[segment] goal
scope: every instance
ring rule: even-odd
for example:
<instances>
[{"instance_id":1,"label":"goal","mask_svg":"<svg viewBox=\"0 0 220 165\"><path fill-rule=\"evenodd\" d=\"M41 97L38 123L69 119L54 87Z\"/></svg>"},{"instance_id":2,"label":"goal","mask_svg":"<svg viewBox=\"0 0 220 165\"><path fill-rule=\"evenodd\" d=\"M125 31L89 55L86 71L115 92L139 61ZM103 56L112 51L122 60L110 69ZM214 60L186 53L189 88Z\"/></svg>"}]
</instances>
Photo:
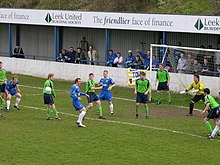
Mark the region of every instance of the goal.
<instances>
[{"instance_id":1,"label":"goal","mask_svg":"<svg viewBox=\"0 0 220 165\"><path fill-rule=\"evenodd\" d=\"M155 65L155 61L156 59L159 63L163 63L166 68L169 72L182 73L190 74L197 73L204 75L211 76L219 76L220 74L220 50L190 47L186 47L176 46L167 45L151 44L150 48L151 54L150 70L157 70L159 65ZM154 56L153 58L151 57Z\"/></svg>"}]
</instances>

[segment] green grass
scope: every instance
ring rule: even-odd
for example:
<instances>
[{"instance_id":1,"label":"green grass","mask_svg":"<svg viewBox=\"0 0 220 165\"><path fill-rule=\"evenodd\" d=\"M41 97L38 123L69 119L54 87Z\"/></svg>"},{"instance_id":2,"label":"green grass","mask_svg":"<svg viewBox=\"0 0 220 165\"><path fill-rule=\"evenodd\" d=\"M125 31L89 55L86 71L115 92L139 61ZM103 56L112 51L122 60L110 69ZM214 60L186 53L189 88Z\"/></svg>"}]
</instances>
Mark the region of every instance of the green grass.
<instances>
[{"instance_id":1,"label":"green grass","mask_svg":"<svg viewBox=\"0 0 220 165\"><path fill-rule=\"evenodd\" d=\"M4 118L0 118L1 127L0 132L0 147L1 165L6 164L80 164L102 164L111 165L115 164L126 165L135 164L139 165L178 164L219 164L219 140L210 141L206 139L207 131L202 120L203 116L198 113L193 117L185 117L184 115L188 110L179 108L176 106L188 106L191 96L173 94L173 104L168 106L166 96L167 95L163 95L163 104L157 106L151 103L149 105L151 111L149 120L144 118L144 110L140 111L142 116L138 119L135 119L135 102L117 99L113 99L115 111L115 116L109 116L109 108L106 102L103 103L104 115L108 118L104 121L90 119L97 119L96 112L96 107L87 113L88 119L83 122L88 127L84 129L77 128L75 123L77 113L72 106L69 91L73 82L55 81L55 88L57 92L57 97L55 101L57 108L61 114L63 121L46 121L45 105L43 105L42 90L34 88L20 87L23 95L20 105L22 109L20 112L12 108L10 112L2 112ZM42 87L45 79L19 75L20 85ZM113 91L113 96L121 98L134 99L133 89L117 87ZM195 108L203 108L202 103L198 103ZM178 133L162 129L167 129L182 132ZM83 104L87 105L86 98L83 98ZM81 90L84 91L85 87L83 83ZM36 107L40 109L29 108L31 107ZM9 73L7 77L12 77ZM36 94L36 96L31 96L31 94ZM107 121L117 121L112 123ZM152 97L155 98L155 92ZM194 136L188 134L193 134Z\"/></svg>"}]
</instances>

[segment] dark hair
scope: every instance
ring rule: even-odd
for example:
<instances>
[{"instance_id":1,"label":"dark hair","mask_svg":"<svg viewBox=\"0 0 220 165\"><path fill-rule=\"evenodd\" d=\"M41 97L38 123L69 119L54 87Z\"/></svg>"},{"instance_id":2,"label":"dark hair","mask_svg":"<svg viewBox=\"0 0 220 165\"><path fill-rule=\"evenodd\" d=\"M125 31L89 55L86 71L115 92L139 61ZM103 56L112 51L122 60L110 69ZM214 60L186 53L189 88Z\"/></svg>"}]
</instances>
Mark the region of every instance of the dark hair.
<instances>
[{"instance_id":1,"label":"dark hair","mask_svg":"<svg viewBox=\"0 0 220 165\"><path fill-rule=\"evenodd\" d=\"M156 59L156 55L153 55L152 55L152 58L154 56Z\"/></svg>"},{"instance_id":2,"label":"dark hair","mask_svg":"<svg viewBox=\"0 0 220 165\"><path fill-rule=\"evenodd\" d=\"M204 93L210 94L210 89L209 88L205 88L204 91Z\"/></svg>"},{"instance_id":3,"label":"dark hair","mask_svg":"<svg viewBox=\"0 0 220 165\"><path fill-rule=\"evenodd\" d=\"M137 56L140 60L141 59L140 55L136 55L136 58Z\"/></svg>"},{"instance_id":4,"label":"dark hair","mask_svg":"<svg viewBox=\"0 0 220 165\"><path fill-rule=\"evenodd\" d=\"M121 53L119 52L116 53L121 55Z\"/></svg>"},{"instance_id":5,"label":"dark hair","mask_svg":"<svg viewBox=\"0 0 220 165\"><path fill-rule=\"evenodd\" d=\"M73 48L74 49L72 46L68 48Z\"/></svg>"},{"instance_id":6,"label":"dark hair","mask_svg":"<svg viewBox=\"0 0 220 165\"><path fill-rule=\"evenodd\" d=\"M112 48L111 50L110 48L109 53L110 51L113 52Z\"/></svg>"},{"instance_id":7,"label":"dark hair","mask_svg":"<svg viewBox=\"0 0 220 165\"><path fill-rule=\"evenodd\" d=\"M55 74L52 73L48 74L48 79L54 76L54 75Z\"/></svg>"},{"instance_id":8,"label":"dark hair","mask_svg":"<svg viewBox=\"0 0 220 165\"><path fill-rule=\"evenodd\" d=\"M194 78L195 76L199 81L200 79L200 78L199 74L194 74Z\"/></svg>"},{"instance_id":9,"label":"dark hair","mask_svg":"<svg viewBox=\"0 0 220 165\"><path fill-rule=\"evenodd\" d=\"M105 69L104 72L108 73L107 69L106 71Z\"/></svg>"},{"instance_id":10,"label":"dark hair","mask_svg":"<svg viewBox=\"0 0 220 165\"><path fill-rule=\"evenodd\" d=\"M164 66L163 63L158 64Z\"/></svg>"},{"instance_id":11,"label":"dark hair","mask_svg":"<svg viewBox=\"0 0 220 165\"><path fill-rule=\"evenodd\" d=\"M93 73L89 73L89 76L92 76L90 75L94 76L94 74Z\"/></svg>"},{"instance_id":12,"label":"dark hair","mask_svg":"<svg viewBox=\"0 0 220 165\"><path fill-rule=\"evenodd\" d=\"M75 81L76 84L79 80L82 80L80 78L76 78Z\"/></svg>"},{"instance_id":13,"label":"dark hair","mask_svg":"<svg viewBox=\"0 0 220 165\"><path fill-rule=\"evenodd\" d=\"M76 48L81 50L81 48L79 47Z\"/></svg>"},{"instance_id":14,"label":"dark hair","mask_svg":"<svg viewBox=\"0 0 220 165\"><path fill-rule=\"evenodd\" d=\"M146 73L142 71L141 70L140 75L145 76L146 76Z\"/></svg>"},{"instance_id":15,"label":"dark hair","mask_svg":"<svg viewBox=\"0 0 220 165\"><path fill-rule=\"evenodd\" d=\"M2 61L0 61L0 64L2 64Z\"/></svg>"}]
</instances>

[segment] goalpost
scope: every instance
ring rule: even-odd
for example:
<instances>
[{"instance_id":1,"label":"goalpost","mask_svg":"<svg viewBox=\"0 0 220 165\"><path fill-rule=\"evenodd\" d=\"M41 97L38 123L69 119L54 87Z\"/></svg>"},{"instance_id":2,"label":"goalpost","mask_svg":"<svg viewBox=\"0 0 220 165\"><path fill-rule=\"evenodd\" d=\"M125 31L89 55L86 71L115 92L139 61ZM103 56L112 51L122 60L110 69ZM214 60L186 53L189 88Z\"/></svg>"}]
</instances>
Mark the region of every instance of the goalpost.
<instances>
[{"instance_id":1,"label":"goalpost","mask_svg":"<svg viewBox=\"0 0 220 165\"><path fill-rule=\"evenodd\" d=\"M150 67L150 71L154 70L155 69L156 70L155 66L152 65L152 57L154 54L159 62L159 63L163 63L166 67L166 69L170 71L169 72L194 74L192 73L196 72L200 73L199 74L211 76L219 76L220 68L220 50L202 48L188 47L177 46L167 45L151 44L150 47L151 56ZM182 55L184 59L179 62L179 60Z\"/></svg>"}]
</instances>

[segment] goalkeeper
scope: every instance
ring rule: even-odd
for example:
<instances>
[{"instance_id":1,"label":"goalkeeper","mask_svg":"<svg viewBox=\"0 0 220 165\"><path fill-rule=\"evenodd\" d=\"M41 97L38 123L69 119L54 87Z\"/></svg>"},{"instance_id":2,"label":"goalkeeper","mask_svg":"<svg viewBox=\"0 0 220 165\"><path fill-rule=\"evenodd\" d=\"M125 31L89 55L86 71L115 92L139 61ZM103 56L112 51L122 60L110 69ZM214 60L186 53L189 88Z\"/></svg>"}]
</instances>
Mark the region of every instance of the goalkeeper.
<instances>
[{"instance_id":1,"label":"goalkeeper","mask_svg":"<svg viewBox=\"0 0 220 165\"><path fill-rule=\"evenodd\" d=\"M194 82L184 91L187 92L193 89L194 89L193 93L197 93L196 94L192 99L190 102L189 109L189 113L185 115L188 116L192 116L193 114L193 112L194 104L201 100L204 102L205 101L204 96L204 85L200 80L200 78L198 74L195 74L194 77Z\"/></svg>"}]
</instances>

